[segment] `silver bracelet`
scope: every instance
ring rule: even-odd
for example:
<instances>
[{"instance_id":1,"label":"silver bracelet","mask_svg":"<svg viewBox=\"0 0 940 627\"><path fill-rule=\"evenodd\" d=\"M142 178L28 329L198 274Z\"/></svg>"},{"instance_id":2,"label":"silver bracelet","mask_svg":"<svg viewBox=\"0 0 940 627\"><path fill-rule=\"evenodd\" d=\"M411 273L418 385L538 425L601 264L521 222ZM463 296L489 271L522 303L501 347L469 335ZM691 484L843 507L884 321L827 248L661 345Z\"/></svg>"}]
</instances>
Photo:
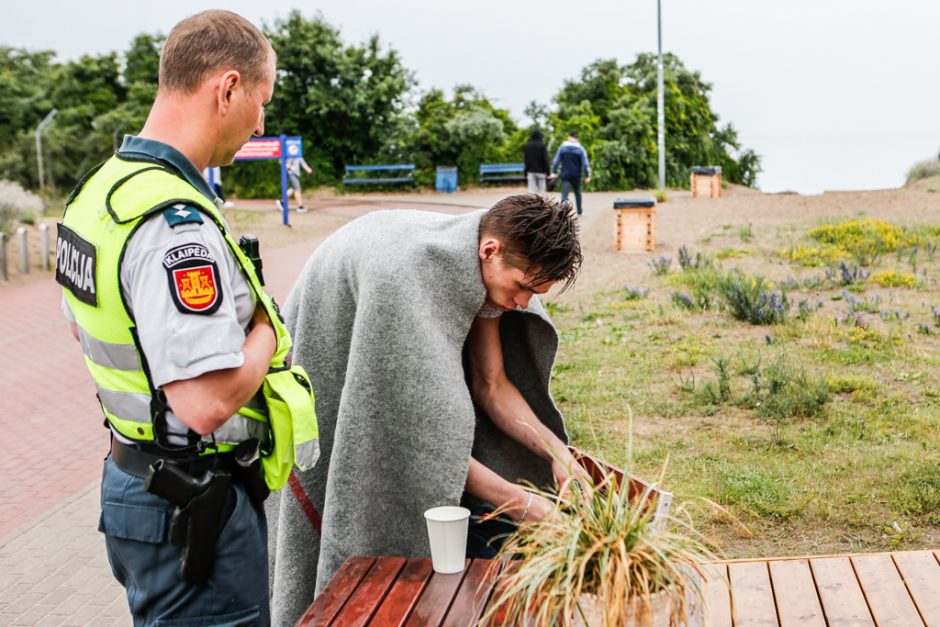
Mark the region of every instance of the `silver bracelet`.
<instances>
[{"instance_id":1,"label":"silver bracelet","mask_svg":"<svg viewBox=\"0 0 940 627\"><path fill-rule=\"evenodd\" d=\"M532 492L528 492L528 500L521 517L518 522L522 522L525 520L534 498L534 494Z\"/></svg>"}]
</instances>

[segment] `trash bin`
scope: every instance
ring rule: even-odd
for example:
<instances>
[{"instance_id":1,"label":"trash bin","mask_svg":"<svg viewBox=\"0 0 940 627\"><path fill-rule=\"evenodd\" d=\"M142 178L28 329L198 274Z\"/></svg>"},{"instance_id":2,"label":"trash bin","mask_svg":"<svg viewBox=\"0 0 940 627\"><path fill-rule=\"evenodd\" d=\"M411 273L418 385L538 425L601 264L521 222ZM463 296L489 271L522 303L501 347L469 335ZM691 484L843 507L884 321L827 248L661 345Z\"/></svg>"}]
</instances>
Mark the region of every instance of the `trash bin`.
<instances>
[{"instance_id":1,"label":"trash bin","mask_svg":"<svg viewBox=\"0 0 940 627\"><path fill-rule=\"evenodd\" d=\"M443 166L436 167L436 181L435 188L437 192L448 193L452 193L457 190L458 178L457 167Z\"/></svg>"}]
</instances>

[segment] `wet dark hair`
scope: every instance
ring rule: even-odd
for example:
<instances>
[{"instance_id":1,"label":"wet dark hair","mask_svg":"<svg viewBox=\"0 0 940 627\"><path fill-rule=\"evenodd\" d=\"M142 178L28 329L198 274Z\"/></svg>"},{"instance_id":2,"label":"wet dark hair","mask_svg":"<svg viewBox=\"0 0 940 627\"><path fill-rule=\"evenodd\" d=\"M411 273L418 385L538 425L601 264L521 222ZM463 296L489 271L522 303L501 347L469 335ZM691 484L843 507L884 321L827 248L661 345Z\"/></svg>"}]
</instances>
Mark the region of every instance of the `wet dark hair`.
<instances>
[{"instance_id":1,"label":"wet dark hair","mask_svg":"<svg viewBox=\"0 0 940 627\"><path fill-rule=\"evenodd\" d=\"M480 237L496 237L502 244L502 257L510 265L532 276L532 285L536 286L553 281L564 281L562 291L568 289L576 280L582 261L578 220L569 202L562 204L558 200L536 194L521 194L507 197L497 202L481 219Z\"/></svg>"},{"instance_id":2,"label":"wet dark hair","mask_svg":"<svg viewBox=\"0 0 940 627\"><path fill-rule=\"evenodd\" d=\"M530 135L530 139L537 140L541 140L544 138L540 129L536 128L536 129L532 130Z\"/></svg>"}]
</instances>

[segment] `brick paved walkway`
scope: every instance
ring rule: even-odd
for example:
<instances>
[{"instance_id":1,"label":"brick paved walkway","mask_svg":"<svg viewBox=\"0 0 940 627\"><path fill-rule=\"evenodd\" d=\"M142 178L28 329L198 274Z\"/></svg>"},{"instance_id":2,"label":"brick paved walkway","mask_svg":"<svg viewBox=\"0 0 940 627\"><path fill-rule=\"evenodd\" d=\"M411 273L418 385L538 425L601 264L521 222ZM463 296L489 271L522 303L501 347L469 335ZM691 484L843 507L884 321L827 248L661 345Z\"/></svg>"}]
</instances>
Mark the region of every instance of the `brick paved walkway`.
<instances>
[{"instance_id":1,"label":"brick paved walkway","mask_svg":"<svg viewBox=\"0 0 940 627\"><path fill-rule=\"evenodd\" d=\"M0 342L0 395L5 409L0 413L0 551L0 625L127 625L131 623L122 589L112 578L103 546L103 538L97 531L99 477L108 442L92 383L84 367L79 346L71 336L60 309L60 289L49 276L19 286L0 286L0 328L5 329ZM312 239L275 250L264 249L265 276L268 290L282 303L308 257L322 239ZM353 204L347 201L325 211L351 219L375 209L407 205L407 201ZM468 211L466 207L421 204L421 208L451 213Z\"/></svg>"}]
</instances>

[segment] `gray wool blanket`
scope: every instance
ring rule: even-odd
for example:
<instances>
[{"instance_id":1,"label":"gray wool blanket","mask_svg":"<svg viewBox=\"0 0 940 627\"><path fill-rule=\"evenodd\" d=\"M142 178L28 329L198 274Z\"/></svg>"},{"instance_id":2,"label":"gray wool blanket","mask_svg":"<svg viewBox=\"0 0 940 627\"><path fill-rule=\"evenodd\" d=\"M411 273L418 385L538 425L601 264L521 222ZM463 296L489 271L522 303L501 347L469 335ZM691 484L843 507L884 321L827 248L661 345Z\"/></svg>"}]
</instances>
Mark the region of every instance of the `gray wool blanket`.
<instances>
[{"instance_id":1,"label":"gray wool blanket","mask_svg":"<svg viewBox=\"0 0 940 627\"><path fill-rule=\"evenodd\" d=\"M356 555L430 556L423 511L435 506L460 503L471 455L507 479L544 485L551 482L551 466L505 436L473 405L466 381L462 351L471 325L486 297L477 252L482 211L457 217L418 211L378 211L348 223L324 242L310 258L286 304L285 317L294 341L293 358L309 372L316 396L320 433L321 459L313 470L296 474L296 481L268 504L272 566L272 617L275 625L293 625L346 559ZM533 297L527 310L503 314L500 324L506 372L538 416L562 441L567 441L563 420L549 393L549 378L559 338L538 299Z\"/></svg>"}]
</instances>

